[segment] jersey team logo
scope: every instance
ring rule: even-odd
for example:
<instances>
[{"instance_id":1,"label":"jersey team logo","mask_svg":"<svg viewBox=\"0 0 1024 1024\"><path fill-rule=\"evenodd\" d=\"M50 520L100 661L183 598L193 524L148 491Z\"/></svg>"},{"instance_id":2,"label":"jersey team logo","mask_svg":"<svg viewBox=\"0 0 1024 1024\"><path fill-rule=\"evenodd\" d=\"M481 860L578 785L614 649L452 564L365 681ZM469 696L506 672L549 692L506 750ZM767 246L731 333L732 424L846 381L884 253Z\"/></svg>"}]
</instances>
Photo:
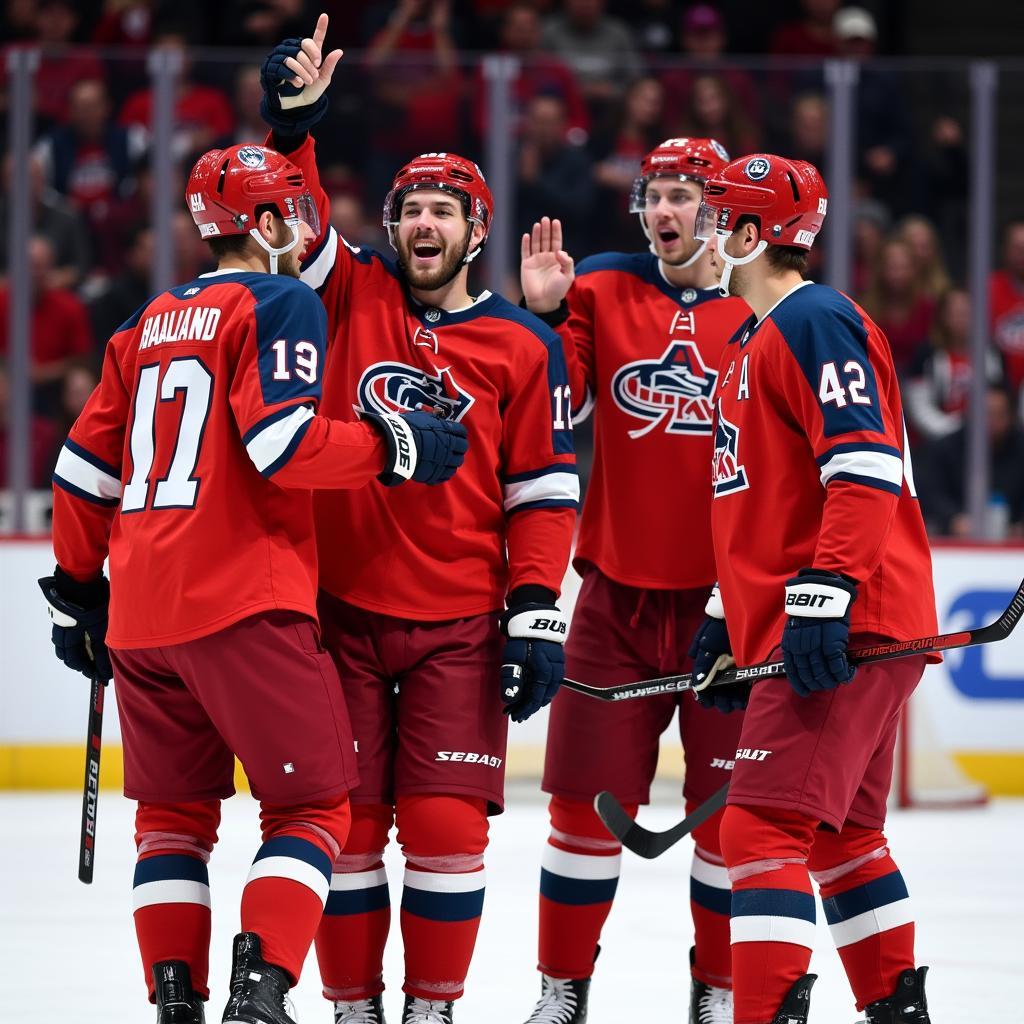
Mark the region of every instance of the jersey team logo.
<instances>
[{"instance_id":1,"label":"jersey team logo","mask_svg":"<svg viewBox=\"0 0 1024 1024\"><path fill-rule=\"evenodd\" d=\"M358 392L359 407L367 411L394 414L415 411L434 412L445 420L460 421L476 399L458 386L449 368L445 368L432 375L418 368L399 363L376 363L367 368L359 381Z\"/></svg>"},{"instance_id":2,"label":"jersey team logo","mask_svg":"<svg viewBox=\"0 0 1024 1024\"><path fill-rule=\"evenodd\" d=\"M738 459L739 428L730 422L723 416L719 404L715 429L715 445L712 466L712 473L715 498L737 491L745 489L749 486L745 469Z\"/></svg>"},{"instance_id":3,"label":"jersey team logo","mask_svg":"<svg viewBox=\"0 0 1024 1024\"><path fill-rule=\"evenodd\" d=\"M712 398L718 374L705 366L696 345L690 341L673 341L659 359L635 361L624 365L614 375L611 385L613 399L620 409L632 416L648 421L646 425L628 432L632 439L640 438L663 424L667 434L710 434L713 415Z\"/></svg>"}]
</instances>

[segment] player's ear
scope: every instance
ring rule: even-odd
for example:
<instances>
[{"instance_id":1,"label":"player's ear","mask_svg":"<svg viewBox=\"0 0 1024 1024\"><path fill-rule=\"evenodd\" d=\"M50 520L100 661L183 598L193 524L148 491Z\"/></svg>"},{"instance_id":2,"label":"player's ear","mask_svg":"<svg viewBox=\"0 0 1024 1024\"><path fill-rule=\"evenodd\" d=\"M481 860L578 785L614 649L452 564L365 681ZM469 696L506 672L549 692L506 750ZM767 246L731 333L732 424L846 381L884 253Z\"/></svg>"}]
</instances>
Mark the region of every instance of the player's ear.
<instances>
[{"instance_id":1,"label":"player's ear","mask_svg":"<svg viewBox=\"0 0 1024 1024\"><path fill-rule=\"evenodd\" d=\"M476 250L480 245L485 233L484 227L479 221L473 220L468 249L469 252Z\"/></svg>"},{"instance_id":2,"label":"player's ear","mask_svg":"<svg viewBox=\"0 0 1024 1024\"><path fill-rule=\"evenodd\" d=\"M270 243L274 243L277 231L276 218L270 210L264 210L258 215L256 226L265 240Z\"/></svg>"}]
</instances>

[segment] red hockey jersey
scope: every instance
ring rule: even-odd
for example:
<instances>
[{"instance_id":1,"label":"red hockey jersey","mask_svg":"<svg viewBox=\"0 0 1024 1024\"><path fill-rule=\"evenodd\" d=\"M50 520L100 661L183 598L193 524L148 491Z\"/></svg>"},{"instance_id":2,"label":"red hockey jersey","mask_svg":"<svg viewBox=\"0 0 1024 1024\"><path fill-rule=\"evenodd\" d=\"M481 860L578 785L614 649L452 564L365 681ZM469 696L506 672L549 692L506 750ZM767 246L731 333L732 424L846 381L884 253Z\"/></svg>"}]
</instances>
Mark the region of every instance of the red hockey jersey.
<instances>
[{"instance_id":1,"label":"red hockey jersey","mask_svg":"<svg viewBox=\"0 0 1024 1024\"><path fill-rule=\"evenodd\" d=\"M115 649L169 645L206 635L262 610L280 608L315 615L317 572L310 487L355 487L370 481L384 466L384 442L369 424L332 422L317 414L326 342L326 318L319 300L295 278L219 270L157 296L122 325L108 343L101 380L71 431L55 466L53 536L58 565L83 581L96 576L109 552L111 599L107 643Z\"/></svg>"},{"instance_id":2,"label":"red hockey jersey","mask_svg":"<svg viewBox=\"0 0 1024 1024\"><path fill-rule=\"evenodd\" d=\"M713 399L722 350L751 311L741 299L719 297L717 289L678 288L667 283L653 254L608 253L582 260L568 298L570 318L560 330L566 350L576 419L581 419L596 405L594 461L579 528L575 559L577 567L590 562L619 583L642 588L681 589L710 585L716 579L710 527Z\"/></svg>"},{"instance_id":3,"label":"red hockey jersey","mask_svg":"<svg viewBox=\"0 0 1024 1024\"><path fill-rule=\"evenodd\" d=\"M878 634L900 640L932 635L937 631L929 546L915 493L899 389L887 340L862 310L846 296L826 286L806 282L789 292L759 323L750 322L728 346L721 365L715 427L712 522L718 576L734 655L741 666L765 660L780 641L784 620L784 581L806 566L848 574L860 584L851 612L851 632Z\"/></svg>"},{"instance_id":4,"label":"red hockey jersey","mask_svg":"<svg viewBox=\"0 0 1024 1024\"><path fill-rule=\"evenodd\" d=\"M428 407L467 425L470 451L455 478L440 487L367 488L360 493L320 492L315 497L322 588L354 605L396 617L439 621L501 609L509 588L538 583L558 593L568 560L579 494L571 427L567 373L560 338L538 318L486 291L467 308L453 312L419 305L407 292L394 262L371 250L352 247L329 226L304 259L302 279L320 294L327 310L330 338L325 384L324 413L353 420L359 410L398 412ZM321 224L329 225L329 202L319 182L311 138L287 156L301 169L320 209Z\"/></svg>"}]
</instances>

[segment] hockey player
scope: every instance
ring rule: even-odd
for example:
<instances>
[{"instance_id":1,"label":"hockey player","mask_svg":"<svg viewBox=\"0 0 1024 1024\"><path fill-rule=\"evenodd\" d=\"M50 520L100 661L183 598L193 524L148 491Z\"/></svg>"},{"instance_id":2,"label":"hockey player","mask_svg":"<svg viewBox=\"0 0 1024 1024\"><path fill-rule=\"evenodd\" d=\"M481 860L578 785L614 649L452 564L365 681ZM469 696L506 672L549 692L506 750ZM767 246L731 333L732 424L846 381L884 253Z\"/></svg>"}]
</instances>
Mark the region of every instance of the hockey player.
<instances>
[{"instance_id":1,"label":"hockey player","mask_svg":"<svg viewBox=\"0 0 1024 1024\"><path fill-rule=\"evenodd\" d=\"M311 487L357 488L378 477L386 484L445 481L461 463L467 445L463 428L419 411L404 417L369 409L361 422L337 422L318 413L326 343L326 318L320 301L298 280L298 253L318 231L317 213L300 171L275 151L248 144L206 153L193 168L185 196L195 222L219 261L218 269L148 300L109 340L101 379L59 455L54 476L53 536L57 567L41 584L50 606L56 653L70 668L115 681L125 758L125 794L136 801L135 927L158 1024L202 1024L208 991L210 897L206 865L217 836L221 800L233 794L233 756L239 757L261 808L262 841L243 891L228 1005L223 1020L248 1024L291 1024L285 1004L320 922L335 859L351 827L348 793L358 782L352 734L335 667L320 643L315 610L316 562ZM346 532L345 544L366 542ZM109 555L110 583L101 572Z\"/></svg>"},{"instance_id":2,"label":"hockey player","mask_svg":"<svg viewBox=\"0 0 1024 1024\"><path fill-rule=\"evenodd\" d=\"M483 902L487 815L501 810L508 717L521 722L551 700L562 679L565 621L555 602L568 560L578 498L566 371L560 341L541 321L493 293L469 294L467 265L480 254L490 227L494 201L477 165L454 154L433 153L414 158L396 174L383 217L397 260L351 246L325 225L303 265L302 279L317 289L326 306L331 336L326 385L327 411L432 409L468 427L472 448L454 489L427 501L395 492L362 495L363 501L324 491L316 499L322 589L320 607L327 647L337 660L357 740L361 786L354 792L352 836L338 860L317 947L324 988L340 1024L382 1022L382 957L391 919L382 855L394 822L406 862L400 921L405 950L404 1024L449 1024L472 957ZM321 15L314 37L282 43L264 63L264 113L277 144L302 168L324 215L329 202L317 179L314 144L305 131L321 117L338 50L321 59L327 18ZM340 542L354 529L369 539L357 548Z\"/></svg>"},{"instance_id":3,"label":"hockey player","mask_svg":"<svg viewBox=\"0 0 1024 1024\"><path fill-rule=\"evenodd\" d=\"M693 239L693 226L705 180L727 164L726 150L713 139L669 138L645 156L629 202L651 246L648 254L605 253L583 260L573 281L572 260L562 251L559 222L545 219L522 239L522 285L528 308L558 325L568 356L577 419L595 409L595 456L574 558L583 580L566 651L569 676L603 686L688 669L688 649L715 577L710 527L713 398L721 352L751 310L741 299L720 297L706 244ZM725 783L736 751L741 717L703 708L691 697L667 696L615 706L565 691L551 709L543 787L550 794L551 833L544 852L540 894L539 949L542 995L530 1020L554 1024L582 1024L587 1015L588 991L601 929L612 907L622 852L593 811L594 794L609 789L633 812L648 799L662 734L677 712L686 759L686 806L702 802ZM729 885L718 840L719 813L695 831L690 900L695 930L689 1020L731 1023L729 924Z\"/></svg>"},{"instance_id":4,"label":"hockey player","mask_svg":"<svg viewBox=\"0 0 1024 1024\"><path fill-rule=\"evenodd\" d=\"M807 256L827 212L827 189L812 164L757 154L731 163L706 184L696 230L699 239L716 241L713 257L722 291L745 298L755 313L729 345L721 365L716 408L712 525L721 596L700 632L695 672L709 684L723 655L745 666L765 660L780 643L787 676L758 682L750 692L721 832L722 848L733 889L731 927L735 1024L806 1024L813 976L807 973L814 936L813 878L857 1003L869 1024L928 1024L923 967L915 968L913 918L906 887L883 833L898 717L925 668L922 655L853 668L847 657L848 644L875 639L908 639L937 633L929 547L915 494L899 390L886 338L860 307L836 290L803 279Z\"/></svg>"}]
</instances>

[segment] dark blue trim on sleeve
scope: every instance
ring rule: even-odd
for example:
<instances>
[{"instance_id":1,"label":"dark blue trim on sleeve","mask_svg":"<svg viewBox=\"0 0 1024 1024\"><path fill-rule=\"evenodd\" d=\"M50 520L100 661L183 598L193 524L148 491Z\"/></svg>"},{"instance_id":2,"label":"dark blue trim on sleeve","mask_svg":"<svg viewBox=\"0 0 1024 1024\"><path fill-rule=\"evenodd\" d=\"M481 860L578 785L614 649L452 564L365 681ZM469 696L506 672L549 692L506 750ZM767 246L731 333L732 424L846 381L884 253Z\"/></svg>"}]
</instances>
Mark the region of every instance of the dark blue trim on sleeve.
<instances>
[{"instance_id":1,"label":"dark blue trim on sleeve","mask_svg":"<svg viewBox=\"0 0 1024 1024\"><path fill-rule=\"evenodd\" d=\"M295 432L291 440L282 453L277 459L262 470L261 475L268 480L288 462L300 444L313 421L313 416L302 423Z\"/></svg>"},{"instance_id":2,"label":"dark blue trim on sleeve","mask_svg":"<svg viewBox=\"0 0 1024 1024\"><path fill-rule=\"evenodd\" d=\"M547 508L563 508L567 509L578 510L579 506L579 502L568 499L544 499L540 500L518 504L511 508L506 510L505 515L509 516L522 511Z\"/></svg>"},{"instance_id":3,"label":"dark blue trim on sleeve","mask_svg":"<svg viewBox=\"0 0 1024 1024\"><path fill-rule=\"evenodd\" d=\"M82 489L66 480L53 472L52 479L53 484L60 487L67 492L90 503L104 507L117 507L120 503L120 499L105 499L92 494Z\"/></svg>"},{"instance_id":4,"label":"dark blue trim on sleeve","mask_svg":"<svg viewBox=\"0 0 1024 1024\"><path fill-rule=\"evenodd\" d=\"M577 467L575 463L556 463L537 470L525 471L520 473L507 475L502 478L504 484L521 482L557 473L566 473L577 474Z\"/></svg>"},{"instance_id":5,"label":"dark blue trim on sleeve","mask_svg":"<svg viewBox=\"0 0 1024 1024\"><path fill-rule=\"evenodd\" d=\"M876 477L855 474L850 472L839 472L829 477L828 484L837 481L845 481L877 489L898 496L902 495L902 484L896 485Z\"/></svg>"},{"instance_id":6,"label":"dark blue trim on sleeve","mask_svg":"<svg viewBox=\"0 0 1024 1024\"><path fill-rule=\"evenodd\" d=\"M116 479L120 480L121 472L120 468L112 465L102 460L80 445L68 438L64 441L64 446L94 467L108 474Z\"/></svg>"},{"instance_id":7,"label":"dark blue trim on sleeve","mask_svg":"<svg viewBox=\"0 0 1024 1024\"><path fill-rule=\"evenodd\" d=\"M865 442L850 442L838 444L830 448L823 454L816 458L816 464L821 467L836 455L851 452L869 451L892 455L899 459L903 459L903 454L899 449L889 445Z\"/></svg>"}]
</instances>

